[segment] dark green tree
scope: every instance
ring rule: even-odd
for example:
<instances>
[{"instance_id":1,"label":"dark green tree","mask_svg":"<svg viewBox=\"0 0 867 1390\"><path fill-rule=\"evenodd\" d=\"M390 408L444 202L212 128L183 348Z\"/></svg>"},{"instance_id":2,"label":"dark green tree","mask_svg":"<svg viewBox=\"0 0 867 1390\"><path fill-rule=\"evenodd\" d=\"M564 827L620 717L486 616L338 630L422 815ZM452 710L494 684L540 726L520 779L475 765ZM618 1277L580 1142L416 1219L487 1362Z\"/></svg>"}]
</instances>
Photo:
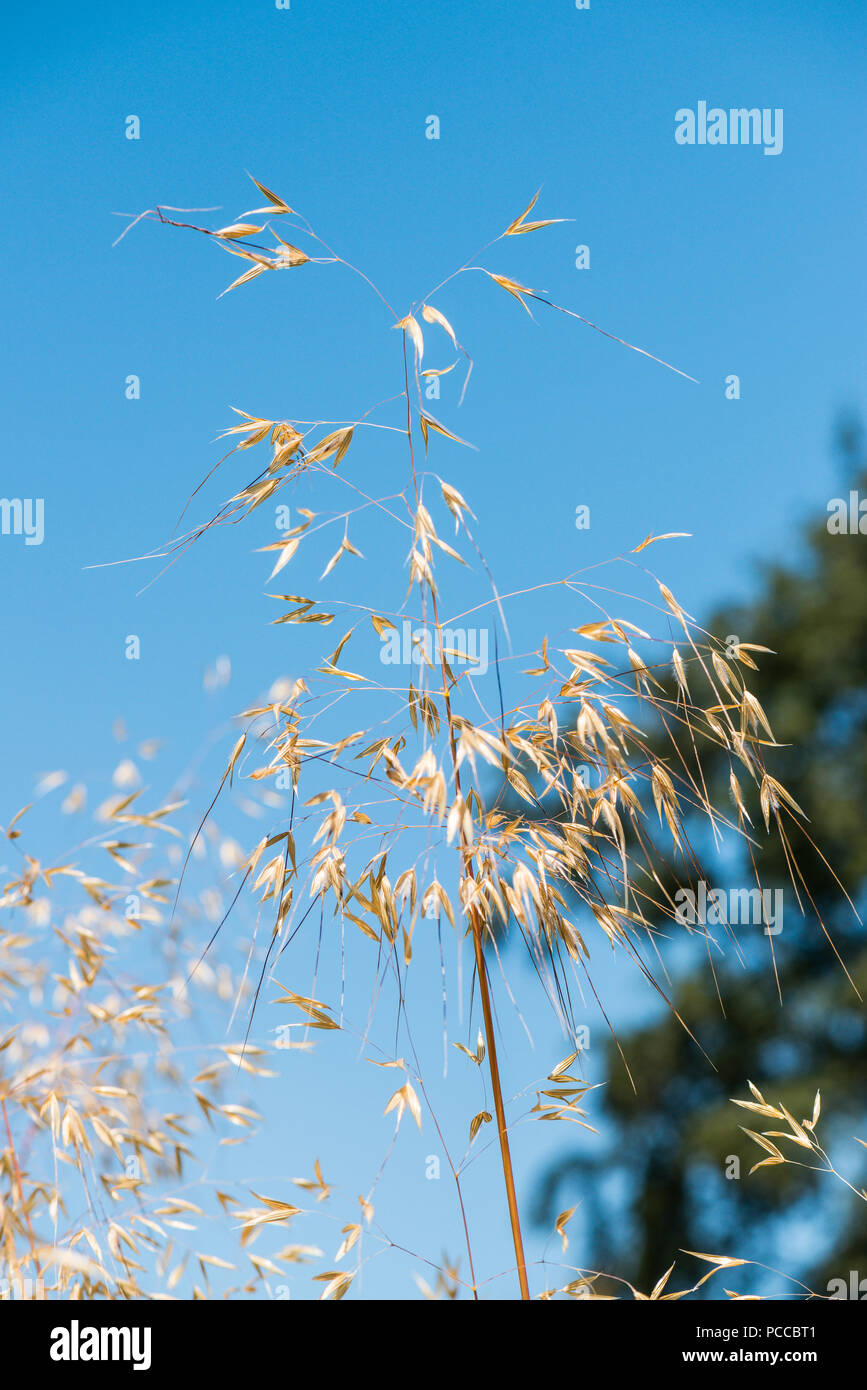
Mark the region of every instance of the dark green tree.
<instances>
[{"instance_id":1,"label":"dark green tree","mask_svg":"<svg viewBox=\"0 0 867 1390\"><path fill-rule=\"evenodd\" d=\"M714 636L768 646L776 655L754 654L761 670L749 672L751 688L763 706L781 748L774 750L773 771L810 818L806 829L822 853L799 836L801 916L781 845L763 834L761 810L747 801L757 831L756 866L764 885L787 885L784 930L773 938L753 926L710 965L705 942L696 940L695 962L677 977L668 996L694 1039L672 1013L606 1044L603 1138L579 1154L567 1156L544 1173L537 1195L536 1218L548 1224L561 1208L582 1200L586 1244L574 1258L586 1267L609 1268L647 1290L683 1248L743 1256L798 1274L817 1292L853 1268L867 1278L867 1206L831 1177L786 1164L747 1174L762 1154L738 1127L758 1118L732 1106L730 1097L746 1097L750 1078L774 1104L780 1098L798 1119L811 1114L816 1089L822 1090L822 1140L850 1181L863 1184L866 1153L852 1137L867 1139L867 935L839 887L841 883L860 908L867 881L867 534L831 534L826 513L803 531L791 556L762 570L758 596L746 606L721 609L706 624ZM860 426L850 421L838 429L842 497L854 489L867 499L867 458ZM712 794L728 786L729 760L710 752L705 768ZM728 870L732 882L746 882L747 866Z\"/></svg>"}]
</instances>

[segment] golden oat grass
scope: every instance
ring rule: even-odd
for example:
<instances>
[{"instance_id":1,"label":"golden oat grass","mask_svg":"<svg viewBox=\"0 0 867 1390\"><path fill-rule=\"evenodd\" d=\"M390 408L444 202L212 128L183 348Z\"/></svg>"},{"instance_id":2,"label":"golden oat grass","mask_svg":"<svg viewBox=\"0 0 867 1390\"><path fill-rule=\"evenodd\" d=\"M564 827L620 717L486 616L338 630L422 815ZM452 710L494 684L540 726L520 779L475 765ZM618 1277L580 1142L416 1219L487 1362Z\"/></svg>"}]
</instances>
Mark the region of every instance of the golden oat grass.
<instances>
[{"instance_id":1,"label":"golden oat grass","mask_svg":"<svg viewBox=\"0 0 867 1390\"><path fill-rule=\"evenodd\" d=\"M2 1167L2 1254L9 1271L50 1278L70 1298L172 1296L182 1279L207 1298L214 1271L234 1264L203 1249L201 1189L183 1184L191 1111L228 1142L256 1128L257 1112L219 1094L229 1072L266 1073L254 1027L262 1009L289 1025L300 1047L344 1030L358 1037L367 1061L396 1073L384 1109L395 1125L432 1123L454 1183L467 1260L427 1259L426 1298L480 1297L461 1176L474 1147L496 1135L519 1295L592 1299L598 1274L559 1262L560 1280L548 1288L546 1269L528 1270L510 1143L515 1118L591 1127L573 1006L575 992L596 997L590 958L600 945L634 962L652 989L666 997L659 942L687 930L677 918L671 863L687 886L702 870L690 827L703 820L713 845L736 836L752 851L764 835L780 835L800 894L794 844L809 845L801 811L773 774L774 733L747 683L760 647L743 644L730 651L699 627L647 564L649 547L674 536L648 536L602 569L539 579L517 592L496 587L476 534L492 477L457 486L440 474L468 444L444 407L429 410L423 384L458 370L466 393L474 361L437 301L446 286L478 274L528 312L539 306L589 322L481 260L503 241L543 230L558 219L529 220L539 196L484 249L399 314L365 272L340 257L281 196L253 180L264 204L215 229L184 220L182 209L157 208L133 218L194 231L245 267L224 289L236 293L270 272L352 273L370 287L395 333L394 378L359 419L271 418L239 408L222 434L231 455L252 459L249 478L204 522L186 525L150 558L174 564L200 537L291 497L298 522L265 549L276 624L317 634L320 660L242 710L220 782L200 801L196 830L170 870L141 876L151 837L177 832L178 803L142 810L135 794L111 805L101 849L157 909L172 960L163 980L113 982L128 937L143 925L117 910L128 889L67 862L50 868L28 853L1 898L6 916L26 918L39 892L68 886L90 903L90 918L54 929L67 963L58 983L61 1023L46 1036L26 1023L0 1041L0 1094L6 1138ZM455 1044L489 1081L491 1103L468 1115L464 1135L444 1134L417 1055L392 1056L368 1042L368 1028L316 980L301 993L285 985L304 930L342 959L348 932L368 943L373 1003L385 975L396 984L400 1024L418 933L430 922L470 944L473 967L469 995L481 1012L476 1047ZM255 1293L297 1263L312 1261L321 1298L342 1299L371 1257L400 1246L377 1222L374 1197L379 1174L340 1226L339 1253L321 1269L319 1248L296 1243L261 1254L262 1235L337 1199L317 1162L315 1174L296 1179L299 1206L259 1187L242 1197L216 1189L216 1201L237 1236L240 1273L229 1294ZM503 957L510 938L525 950L563 1031L565 1054L541 1077L504 1078L497 1047L496 1000L513 995ZM244 793L272 811L274 822L232 865L234 886L205 935L181 931L200 855L219 854L213 823L225 801ZM193 1072L166 1042L201 981L219 997L232 993L233 1043L208 1045L212 1061ZM389 606L364 600L365 553L360 531L369 512L389 526L404 557ZM237 979L219 965L220 928L245 899L266 930L267 951ZM46 962L26 959L32 942L12 924L0 932L1 985L8 1002L46 986ZM338 599L292 591L292 563L311 552L322 578L347 575ZM516 655L509 639L509 610L533 598L541 618L534 650ZM403 483L382 493L373 466L353 471L353 458L371 442L402 462ZM705 782L701 755L710 747L726 750L731 776L731 802L714 805ZM469 625L495 633L494 671L483 693L477 653L457 646ZM642 1299L679 1299L740 1259L697 1255L713 1267L686 1290L669 1291L670 1269ZM568 603L572 631L556 646L542 624L549 600ZM480 599L467 582L456 607L442 573L469 574L478 565L491 582ZM408 622L416 632L410 666L380 659ZM131 1033L156 1042L157 1074L137 1066ZM67 1172L79 1175L88 1197L83 1219L69 1208ZM572 1208L557 1219L554 1235L565 1256ZM720 944L702 923L710 964ZM132 1176L117 1167L132 1150L137 1160ZM161 1088L183 1103L165 1114ZM528 1088L536 1101L518 1113Z\"/></svg>"}]
</instances>

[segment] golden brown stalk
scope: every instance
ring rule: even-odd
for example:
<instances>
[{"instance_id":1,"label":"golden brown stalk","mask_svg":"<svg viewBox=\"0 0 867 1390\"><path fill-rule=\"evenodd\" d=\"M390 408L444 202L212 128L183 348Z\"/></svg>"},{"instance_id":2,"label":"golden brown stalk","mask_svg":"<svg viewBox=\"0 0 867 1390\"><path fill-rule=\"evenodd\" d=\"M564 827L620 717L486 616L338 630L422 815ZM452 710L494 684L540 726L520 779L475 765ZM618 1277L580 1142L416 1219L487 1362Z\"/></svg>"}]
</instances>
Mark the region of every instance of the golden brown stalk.
<instances>
[{"instance_id":1,"label":"golden brown stalk","mask_svg":"<svg viewBox=\"0 0 867 1390\"><path fill-rule=\"evenodd\" d=\"M515 1252L522 1300L530 1300L520 1221L497 1055L493 1018L485 964L481 925L475 907L470 907L470 914L476 967L482 1004L489 1071L492 1087L511 1230ZM457 754L455 730L442 641L438 643L442 680L442 693L447 723L456 795L461 796L461 783ZM407 433L413 482L417 506L419 499L413 446L406 337L404 332L403 339L404 374L407 406ZM472 876L474 855L461 832L461 850L465 874ZM436 630L441 633L435 588L431 585L430 590Z\"/></svg>"},{"instance_id":2,"label":"golden brown stalk","mask_svg":"<svg viewBox=\"0 0 867 1390\"><path fill-rule=\"evenodd\" d=\"M37 1277L41 1275L40 1267L36 1251L34 1234L27 1205L24 1196L22 1179L8 1117L5 1098L1 1098L0 1102L14 1170L22 1210L27 1226L31 1253Z\"/></svg>"},{"instance_id":3,"label":"golden brown stalk","mask_svg":"<svg viewBox=\"0 0 867 1390\"><path fill-rule=\"evenodd\" d=\"M471 916L476 965L483 1011L488 1059L500 1145L502 1166L506 1188L508 1206L522 1301L530 1299L520 1222L498 1064L494 1030L480 926L476 912L472 908Z\"/></svg>"}]
</instances>

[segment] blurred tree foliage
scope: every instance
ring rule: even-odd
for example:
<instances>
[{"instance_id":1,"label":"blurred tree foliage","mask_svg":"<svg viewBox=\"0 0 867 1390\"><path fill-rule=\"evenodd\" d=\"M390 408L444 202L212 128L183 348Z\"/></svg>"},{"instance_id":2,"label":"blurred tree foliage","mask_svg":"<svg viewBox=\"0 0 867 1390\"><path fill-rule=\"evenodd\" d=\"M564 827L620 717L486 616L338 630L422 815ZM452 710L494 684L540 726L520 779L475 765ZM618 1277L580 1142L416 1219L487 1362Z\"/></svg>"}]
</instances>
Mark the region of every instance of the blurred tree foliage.
<instances>
[{"instance_id":1,"label":"blurred tree foliage","mask_svg":"<svg viewBox=\"0 0 867 1390\"><path fill-rule=\"evenodd\" d=\"M867 1012L835 953L836 948L862 997L867 1000L867 937L823 860L802 837L793 836L806 891L826 924L833 948L808 905L801 916L779 841L767 838L755 797L748 804L758 843L755 860L764 886L785 887L784 929L771 939L757 927L735 927L737 941L709 967L707 947L699 939L693 965L677 977L668 996L697 1039L700 1049L672 1013L618 1038L632 1073L634 1090L613 1039L606 1042L604 1101L605 1137L548 1169L537 1192L535 1217L549 1224L561 1208L581 1200L586 1239L573 1258L587 1268L609 1269L647 1291L683 1248L749 1257L800 1275L817 1293L853 1268L867 1276L867 1207L833 1178L786 1164L747 1174L762 1155L738 1126L756 1119L730 1104L730 1097L745 1097L749 1077L773 1103L780 1098L799 1119L810 1115L817 1088L823 1095L819 1137L849 1181L864 1184L864 1153L852 1135L867 1139ZM780 743L768 765L809 817L808 830L860 909L867 883L867 535L830 535L827 514L806 529L797 554L763 570L759 594L750 605L718 611L707 625L716 636L763 644L777 655L754 654L761 670L746 673ZM852 488L867 499L867 456L859 424L844 422L837 431L842 497ZM723 807L728 796L728 758L711 750L704 768L713 800ZM750 884L750 865L729 868L725 876L739 887ZM740 1158L740 1178L725 1176L731 1155ZM719 870L705 879L723 887ZM660 931L671 935L671 922L660 921ZM674 681L660 676L674 697Z\"/></svg>"}]
</instances>

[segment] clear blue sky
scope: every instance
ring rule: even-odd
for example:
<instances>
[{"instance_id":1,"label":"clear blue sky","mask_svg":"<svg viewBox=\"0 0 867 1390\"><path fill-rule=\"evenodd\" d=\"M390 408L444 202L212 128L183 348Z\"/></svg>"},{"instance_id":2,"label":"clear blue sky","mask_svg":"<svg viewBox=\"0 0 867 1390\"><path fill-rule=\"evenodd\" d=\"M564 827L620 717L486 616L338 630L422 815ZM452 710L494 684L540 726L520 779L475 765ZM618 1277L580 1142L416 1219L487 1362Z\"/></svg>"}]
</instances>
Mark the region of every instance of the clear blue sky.
<instances>
[{"instance_id":1,"label":"clear blue sky","mask_svg":"<svg viewBox=\"0 0 867 1390\"><path fill-rule=\"evenodd\" d=\"M36 774L62 768L103 794L119 751L110 747L112 721L122 716L134 741L152 735L166 739L152 785L168 790L223 721L293 667L285 628L273 628L260 547L275 537L265 508L244 527L211 537L140 596L153 566L87 567L148 552L167 537L187 497L219 455L210 442L235 406L269 417L353 419L394 390L398 340L380 303L343 268L308 266L216 298L241 266L199 237L143 223L112 250L124 214L161 204L220 207L214 226L259 203L245 169L282 194L349 260L362 267L401 311L507 225L543 184L537 216L575 219L494 249L484 261L698 377L698 386L540 306L535 324L493 284L464 278L437 299L477 363L463 407L449 376L434 413L480 448L475 454L437 440L433 465L465 493L479 516L478 533L500 588L513 590L630 548L650 532L692 532L654 555L654 566L691 612L753 589L757 559L791 555L798 519L823 510L840 485L827 444L840 408L864 408L863 10L848 0L801 5L764 0L666 5L595 0L582 12L569 1L368 5L339 0L227 3L62 5L50 2L4 17L5 421L0 496L45 499L44 544L1 536L0 821L30 799ZM355 1182L342 1121L316 1109L325 1082L304 1057L291 1083L317 1125L314 1139L272 1130L257 1172L305 1171L316 1155ZM775 158L754 147L679 146L674 139L676 110L707 106L783 108L784 150ZM394 1230L410 1219L418 1249L458 1252L450 1193L433 1202L417 1171L430 1146L427 1134L397 1159ZM373 1092L361 1088L353 1140L371 1172L386 1143ZM495 1193L478 1226L489 1272L509 1262L495 1235L501 1213L497 1171L488 1153L482 1190ZM380 491L393 468L372 434L346 458L359 484ZM566 1140L521 1137L517 1144L525 1194L544 1156ZM409 1292L405 1269L375 1262L368 1292ZM233 662L232 686L216 695L202 691L202 674L224 652ZM315 593L320 557L293 570L292 590ZM561 1054L552 1020L536 1018L546 1061ZM642 1006L620 978L620 1022ZM459 1129L472 1111L463 1093L447 1113ZM236 469L205 496L217 502L243 474ZM142 660L123 659L129 633L142 638ZM591 530L574 529L577 505L590 505ZM520 1027L505 1025L521 1075ZM141 400L124 399L129 373L141 378ZM725 378L738 374L742 399L726 400ZM576 245L590 246L590 269L575 269ZM139 116L141 139L124 138L127 116ZM440 140L424 138L429 115L440 117ZM530 631L531 609L519 606L516 622Z\"/></svg>"}]
</instances>

